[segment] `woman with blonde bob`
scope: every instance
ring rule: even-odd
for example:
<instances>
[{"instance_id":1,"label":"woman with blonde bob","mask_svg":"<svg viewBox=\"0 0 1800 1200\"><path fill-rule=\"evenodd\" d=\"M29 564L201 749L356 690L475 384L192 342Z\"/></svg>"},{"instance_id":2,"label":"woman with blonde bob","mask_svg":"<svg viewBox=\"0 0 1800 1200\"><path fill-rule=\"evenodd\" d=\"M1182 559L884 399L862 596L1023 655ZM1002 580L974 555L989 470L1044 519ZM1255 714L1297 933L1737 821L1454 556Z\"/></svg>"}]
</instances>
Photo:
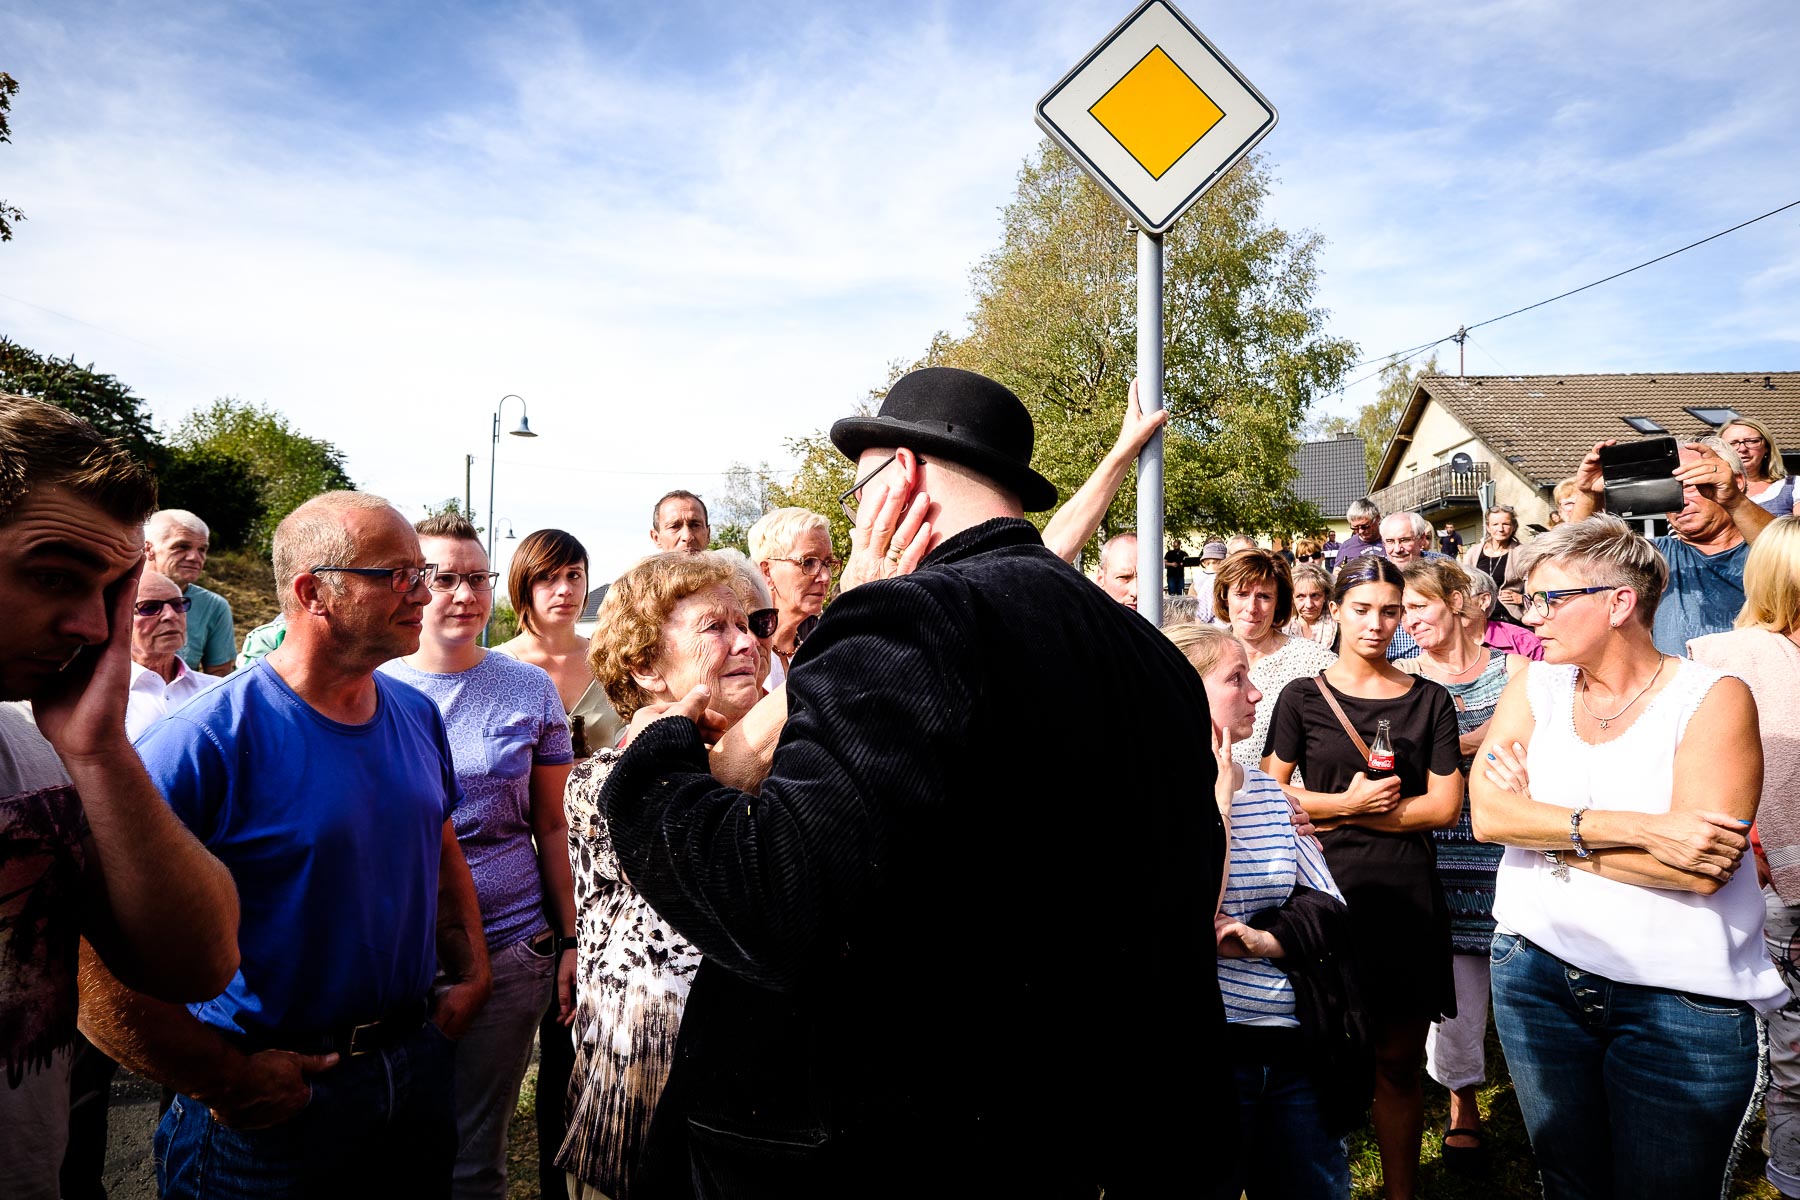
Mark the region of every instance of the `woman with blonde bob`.
<instances>
[{"instance_id":1,"label":"woman with blonde bob","mask_svg":"<svg viewBox=\"0 0 1800 1200\"><path fill-rule=\"evenodd\" d=\"M829 521L823 516L804 508L788 507L771 510L752 525L747 536L750 559L763 574L779 615L771 646L774 658L768 685L776 688L784 681L795 652L822 611L833 577L841 565L832 547Z\"/></svg>"},{"instance_id":2,"label":"woman with blonde bob","mask_svg":"<svg viewBox=\"0 0 1800 1200\"><path fill-rule=\"evenodd\" d=\"M1687 646L1693 659L1746 681L1756 702L1763 756L1762 788L1753 837L1760 843L1759 874L1762 879L1768 951L1796 1002L1768 1015L1771 1084L1765 1099L1771 1141L1766 1176L1784 1196L1800 1196L1800 1049L1800 998L1800 966L1795 963L1794 944L1800 933L1800 518L1784 517L1767 526L1752 545L1743 574L1746 600L1732 631L1691 639Z\"/></svg>"},{"instance_id":3,"label":"woman with blonde bob","mask_svg":"<svg viewBox=\"0 0 1800 1200\"><path fill-rule=\"evenodd\" d=\"M1503 849L1476 841L1471 829L1466 795L1456 823L1433 831L1437 870L1450 906L1456 1015L1431 1024L1426 1043L1427 1074L1451 1093L1448 1126L1444 1138L1444 1162L1453 1169L1465 1171L1479 1167L1483 1144L1477 1090L1486 1079L1485 1046L1490 987L1487 964L1493 933L1492 905L1495 873ZM1456 711L1462 772L1465 779L1508 679L1525 665L1527 659L1482 644L1485 615L1470 619L1478 604L1471 575L1454 560L1414 560L1404 567L1403 625L1421 649L1418 656L1395 663L1402 670L1425 676L1449 692Z\"/></svg>"},{"instance_id":4,"label":"woman with blonde bob","mask_svg":"<svg viewBox=\"0 0 1800 1200\"><path fill-rule=\"evenodd\" d=\"M665 1083L686 998L701 956L622 878L600 802L601 789L623 751L605 748L574 768L565 793L577 917L576 1061L569 1092L569 1133L556 1160L573 1178L572 1196L628 1200L636 1182L631 1174ZM746 605L755 601L751 588L731 563L711 555L676 551L648 557L612 584L600 608L588 662L615 709L626 721L641 708L674 703L703 681L711 690L709 708L733 726L762 698L758 652Z\"/></svg>"},{"instance_id":5,"label":"woman with blonde bob","mask_svg":"<svg viewBox=\"0 0 1800 1200\"><path fill-rule=\"evenodd\" d=\"M1471 782L1474 833L1507 847L1497 875L1490 968L1495 1019L1548 1197L1691 1197L1719 1194L1731 1174L1740 1129L1753 1113L1760 1053L1757 1011L1772 1011L1789 996L1759 937L1765 910L1752 872L1742 872L1763 764L1754 703L1746 685L1696 661L1662 655L1652 641L1652 624L1669 572L1653 545L1615 517L1598 516L1557 528L1526 547L1524 617L1545 643L1545 658L1514 677L1502 695Z\"/></svg>"},{"instance_id":6,"label":"woman with blonde bob","mask_svg":"<svg viewBox=\"0 0 1800 1200\"><path fill-rule=\"evenodd\" d=\"M1310 961L1309 947L1284 945L1280 911L1296 904L1314 906L1315 921L1342 921L1343 902L1316 839L1297 831L1283 788L1261 770L1233 762L1232 746L1250 733L1261 694L1252 681L1245 649L1228 630L1186 623L1163 631L1201 675L1213 727L1213 748L1218 770L1214 797L1228 834L1227 870L1215 924L1219 982L1227 1019L1225 1046L1236 1083L1237 1133L1226 1167L1214 1173L1213 1195L1225 1200L1275 1198L1348 1198L1350 1181L1342 1115L1331 1111L1318 1075L1324 1062L1314 1051L1319 1030L1304 1030L1294 984L1279 963L1290 955Z\"/></svg>"},{"instance_id":7,"label":"woman with blonde bob","mask_svg":"<svg viewBox=\"0 0 1800 1200\"><path fill-rule=\"evenodd\" d=\"M1780 448L1765 423L1745 417L1739 417L1720 429L1719 437L1738 454L1744 468L1745 489L1750 500L1778 518L1800 514L1800 497L1795 478L1786 469Z\"/></svg>"}]
</instances>

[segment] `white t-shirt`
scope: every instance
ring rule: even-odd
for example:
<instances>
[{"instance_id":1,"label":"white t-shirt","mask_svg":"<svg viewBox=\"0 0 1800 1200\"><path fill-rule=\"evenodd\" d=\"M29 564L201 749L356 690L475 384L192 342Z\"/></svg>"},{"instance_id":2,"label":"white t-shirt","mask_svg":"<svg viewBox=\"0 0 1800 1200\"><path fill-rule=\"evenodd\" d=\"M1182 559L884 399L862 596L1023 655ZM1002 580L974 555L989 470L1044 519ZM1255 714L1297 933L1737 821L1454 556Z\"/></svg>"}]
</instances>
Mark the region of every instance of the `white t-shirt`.
<instances>
[{"instance_id":1,"label":"white t-shirt","mask_svg":"<svg viewBox=\"0 0 1800 1200\"><path fill-rule=\"evenodd\" d=\"M1552 864L1537 850L1508 847L1498 870L1493 914L1501 930L1522 936L1573 966L1621 982L1747 1002L1765 1013L1781 1006L1789 994L1763 947L1764 906L1753 869L1740 870L1714 895L1637 885L1571 869L1566 880L1554 877ZM1670 811L1675 752L1691 717L1722 673L1687 659L1679 659L1675 675L1621 737L1595 746L1576 735L1573 717L1575 666L1532 662L1527 669L1527 692L1536 725L1527 751L1532 797L1557 807L1652 813Z\"/></svg>"},{"instance_id":2,"label":"white t-shirt","mask_svg":"<svg viewBox=\"0 0 1800 1200\"><path fill-rule=\"evenodd\" d=\"M69 1073L76 1023L76 973L81 920L86 822L82 807L62 763L21 704L0 704L0 943L0 1051L4 1051L6 1072L0 1080L0 1159L4 1194L13 1200L56 1200L59 1194L58 1174L66 1142L69 1105Z\"/></svg>"}]
</instances>

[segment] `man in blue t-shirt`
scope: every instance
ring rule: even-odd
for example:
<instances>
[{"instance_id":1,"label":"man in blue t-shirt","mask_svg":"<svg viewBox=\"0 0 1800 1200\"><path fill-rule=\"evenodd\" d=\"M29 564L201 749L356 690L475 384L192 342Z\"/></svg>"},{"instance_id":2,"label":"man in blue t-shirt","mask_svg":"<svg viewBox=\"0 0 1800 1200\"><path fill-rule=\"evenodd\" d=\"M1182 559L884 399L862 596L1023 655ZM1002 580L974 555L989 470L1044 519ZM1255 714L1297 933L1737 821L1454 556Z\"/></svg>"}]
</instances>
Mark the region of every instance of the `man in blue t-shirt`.
<instances>
[{"instance_id":1,"label":"man in blue t-shirt","mask_svg":"<svg viewBox=\"0 0 1800 1200\"><path fill-rule=\"evenodd\" d=\"M1741 459L1722 439L1714 436L1695 439L1680 447L1680 464L1674 475L1684 483L1684 508L1668 516L1673 535L1651 539L1670 567L1669 582L1655 616L1652 636L1658 649L1668 655L1685 656L1689 639L1731 629L1744 602L1743 575L1750 544L1773 518L1747 497ZM1604 482L1600 466L1600 451L1614 441L1598 443L1578 468L1573 520L1585 519L1604 503Z\"/></svg>"},{"instance_id":2,"label":"man in blue t-shirt","mask_svg":"<svg viewBox=\"0 0 1800 1200\"><path fill-rule=\"evenodd\" d=\"M391 1195L446 1195L456 1146L450 1099L452 1044L486 1000L491 981L474 887L449 817L459 795L442 718L429 697L374 672L383 661L416 651L431 574L409 522L381 499L341 491L314 498L283 521L274 538L274 569L289 632L279 649L146 732L137 744L147 769L178 816L233 873L242 903L241 968L222 995L185 1007L152 1003L101 980L109 1001L99 1040L131 1067L179 1092L157 1132L158 1183L162 1196L312 1194L338 1182Z\"/></svg>"}]
</instances>

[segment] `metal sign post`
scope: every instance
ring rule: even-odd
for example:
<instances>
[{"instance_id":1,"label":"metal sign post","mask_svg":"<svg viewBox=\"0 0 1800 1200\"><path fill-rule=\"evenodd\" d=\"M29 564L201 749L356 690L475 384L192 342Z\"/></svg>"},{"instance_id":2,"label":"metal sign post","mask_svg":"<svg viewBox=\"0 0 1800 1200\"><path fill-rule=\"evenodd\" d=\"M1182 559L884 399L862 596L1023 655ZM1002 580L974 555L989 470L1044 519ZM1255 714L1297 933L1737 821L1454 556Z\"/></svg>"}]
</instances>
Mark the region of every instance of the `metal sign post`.
<instances>
[{"instance_id":1,"label":"metal sign post","mask_svg":"<svg viewBox=\"0 0 1800 1200\"><path fill-rule=\"evenodd\" d=\"M1158 430L1140 453L1137 465L1138 613L1158 626L1161 622L1164 589L1162 551L1164 532L1163 430ZM1137 370L1140 406L1146 414L1163 409L1163 247L1161 234L1138 230Z\"/></svg>"},{"instance_id":2,"label":"metal sign post","mask_svg":"<svg viewBox=\"0 0 1800 1200\"><path fill-rule=\"evenodd\" d=\"M1279 118L1265 97L1167 0L1146 0L1038 102L1036 122L1124 208L1138 227L1138 372L1140 405L1146 413L1163 408L1162 236L1196 201L1273 128ZM1138 465L1139 613L1159 624L1162 610L1164 521L1163 434L1159 430L1140 455Z\"/></svg>"}]
</instances>

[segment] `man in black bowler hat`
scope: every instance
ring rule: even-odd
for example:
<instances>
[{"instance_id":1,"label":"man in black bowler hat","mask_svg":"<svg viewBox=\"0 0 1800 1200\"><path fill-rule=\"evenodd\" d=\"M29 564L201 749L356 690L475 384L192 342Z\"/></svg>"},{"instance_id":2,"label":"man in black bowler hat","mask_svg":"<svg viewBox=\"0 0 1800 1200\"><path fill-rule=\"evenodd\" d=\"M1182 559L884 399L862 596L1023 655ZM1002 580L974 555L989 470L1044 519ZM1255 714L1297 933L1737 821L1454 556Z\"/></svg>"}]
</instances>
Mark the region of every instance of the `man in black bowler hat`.
<instances>
[{"instance_id":1,"label":"man in black bowler hat","mask_svg":"<svg viewBox=\"0 0 1800 1200\"><path fill-rule=\"evenodd\" d=\"M1210 791L1209 719L1198 675L1161 635L1049 552L1022 514L1054 505L1056 489L1029 466L1035 433L1024 405L1001 384L964 370L926 367L896 382L876 417L839 420L830 435L858 469L844 502L857 516L844 590L795 659L787 687L788 720L758 793L733 790L707 773L705 687L639 728L602 794L624 874L704 956L684 1018L676 1063L642 1165L645 1195L691 1190L702 1197L943 1195L1124 1198L1194 1192L1211 1142L1236 1123L1219 1051L1223 1027L1211 926L1225 843Z\"/></svg>"}]
</instances>

